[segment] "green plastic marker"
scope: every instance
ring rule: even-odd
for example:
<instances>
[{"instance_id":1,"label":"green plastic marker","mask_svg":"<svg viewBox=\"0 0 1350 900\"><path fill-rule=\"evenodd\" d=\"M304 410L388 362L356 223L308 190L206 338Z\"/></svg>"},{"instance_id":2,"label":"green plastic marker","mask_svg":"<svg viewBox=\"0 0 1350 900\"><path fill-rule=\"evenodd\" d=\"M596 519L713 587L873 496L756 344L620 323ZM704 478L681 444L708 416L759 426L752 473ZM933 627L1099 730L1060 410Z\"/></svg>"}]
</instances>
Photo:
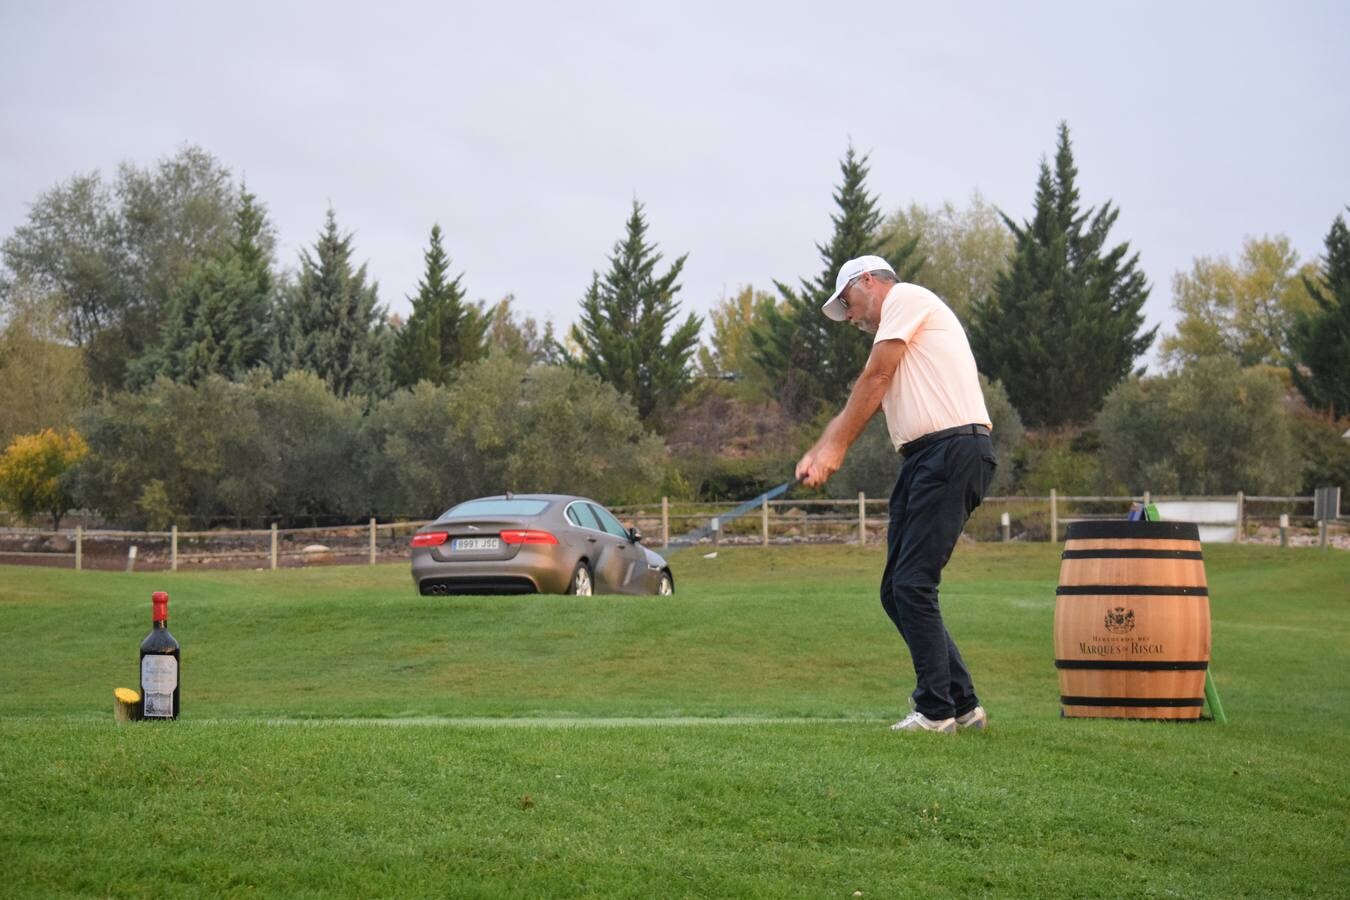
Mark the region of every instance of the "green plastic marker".
<instances>
[{"instance_id":1,"label":"green plastic marker","mask_svg":"<svg viewBox=\"0 0 1350 900\"><path fill-rule=\"evenodd\" d=\"M1215 722L1219 724L1227 724L1227 720L1211 673L1207 668L1206 673L1205 692L1206 700L1209 706Z\"/></svg>"}]
</instances>

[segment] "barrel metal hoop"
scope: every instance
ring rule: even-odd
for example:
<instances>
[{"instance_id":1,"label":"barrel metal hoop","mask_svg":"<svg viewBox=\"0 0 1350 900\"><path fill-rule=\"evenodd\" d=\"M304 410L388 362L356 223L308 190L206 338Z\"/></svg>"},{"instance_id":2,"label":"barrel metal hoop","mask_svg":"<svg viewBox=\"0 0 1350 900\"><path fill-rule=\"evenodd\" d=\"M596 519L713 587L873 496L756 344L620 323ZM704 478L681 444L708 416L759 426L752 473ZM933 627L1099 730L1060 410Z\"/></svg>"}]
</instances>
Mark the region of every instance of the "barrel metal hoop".
<instances>
[{"instance_id":1,"label":"barrel metal hoop","mask_svg":"<svg viewBox=\"0 0 1350 900\"><path fill-rule=\"evenodd\" d=\"M1126 595L1170 596L1209 596L1208 586L1127 585L1070 585L1057 587L1056 595L1099 595L1103 596Z\"/></svg>"},{"instance_id":2,"label":"barrel metal hoop","mask_svg":"<svg viewBox=\"0 0 1350 900\"><path fill-rule=\"evenodd\" d=\"M1197 524L1184 522L1135 522L1123 520L1073 521L1066 527L1066 540L1083 539L1178 540L1190 540L1199 542L1199 530Z\"/></svg>"},{"instance_id":3,"label":"barrel metal hoop","mask_svg":"<svg viewBox=\"0 0 1350 900\"><path fill-rule=\"evenodd\" d=\"M1186 671L1207 670L1209 661L1164 661L1076 659L1055 659L1056 669L1085 670L1161 671Z\"/></svg>"},{"instance_id":4,"label":"barrel metal hoop","mask_svg":"<svg viewBox=\"0 0 1350 900\"><path fill-rule=\"evenodd\" d=\"M1162 550L1112 549L1096 549L1094 550L1065 550L1062 554L1062 559L1092 559L1096 558L1105 559L1117 558L1132 559L1175 559L1204 560L1201 551Z\"/></svg>"},{"instance_id":5,"label":"barrel metal hoop","mask_svg":"<svg viewBox=\"0 0 1350 900\"><path fill-rule=\"evenodd\" d=\"M1152 698L1130 697L1096 697L1060 696L1061 705L1070 706L1124 707L1157 707L1161 708L1204 707L1204 697L1174 697Z\"/></svg>"}]
</instances>

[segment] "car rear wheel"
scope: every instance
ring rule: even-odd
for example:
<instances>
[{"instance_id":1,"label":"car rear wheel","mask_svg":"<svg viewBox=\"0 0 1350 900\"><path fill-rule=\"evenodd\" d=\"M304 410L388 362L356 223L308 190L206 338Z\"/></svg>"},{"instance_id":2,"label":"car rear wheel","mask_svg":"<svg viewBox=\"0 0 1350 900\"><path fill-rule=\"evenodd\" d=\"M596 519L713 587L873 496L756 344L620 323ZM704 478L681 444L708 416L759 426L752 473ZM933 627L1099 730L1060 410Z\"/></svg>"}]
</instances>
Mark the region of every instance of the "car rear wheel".
<instances>
[{"instance_id":1,"label":"car rear wheel","mask_svg":"<svg viewBox=\"0 0 1350 900\"><path fill-rule=\"evenodd\" d=\"M590 568L586 562L582 561L577 566L570 581L567 593L576 596L591 596L594 592L592 573Z\"/></svg>"},{"instance_id":2,"label":"car rear wheel","mask_svg":"<svg viewBox=\"0 0 1350 900\"><path fill-rule=\"evenodd\" d=\"M660 578L657 595L668 596L673 595L674 591L673 579L669 572L662 572Z\"/></svg>"}]
</instances>

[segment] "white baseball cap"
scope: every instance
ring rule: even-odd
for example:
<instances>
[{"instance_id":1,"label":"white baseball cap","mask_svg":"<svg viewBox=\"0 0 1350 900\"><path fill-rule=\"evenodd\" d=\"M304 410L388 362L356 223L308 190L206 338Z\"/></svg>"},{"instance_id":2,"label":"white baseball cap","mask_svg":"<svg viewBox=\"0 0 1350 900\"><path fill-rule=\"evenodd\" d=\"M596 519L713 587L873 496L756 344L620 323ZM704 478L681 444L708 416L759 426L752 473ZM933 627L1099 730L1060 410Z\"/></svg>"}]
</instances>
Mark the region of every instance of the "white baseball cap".
<instances>
[{"instance_id":1,"label":"white baseball cap","mask_svg":"<svg viewBox=\"0 0 1350 900\"><path fill-rule=\"evenodd\" d=\"M844 321L846 317L845 305L841 298L841 294L850 281L867 272L882 270L895 274L893 267L883 257L868 255L852 259L844 263L839 271L834 292L822 307L822 312L829 318L835 321Z\"/></svg>"}]
</instances>

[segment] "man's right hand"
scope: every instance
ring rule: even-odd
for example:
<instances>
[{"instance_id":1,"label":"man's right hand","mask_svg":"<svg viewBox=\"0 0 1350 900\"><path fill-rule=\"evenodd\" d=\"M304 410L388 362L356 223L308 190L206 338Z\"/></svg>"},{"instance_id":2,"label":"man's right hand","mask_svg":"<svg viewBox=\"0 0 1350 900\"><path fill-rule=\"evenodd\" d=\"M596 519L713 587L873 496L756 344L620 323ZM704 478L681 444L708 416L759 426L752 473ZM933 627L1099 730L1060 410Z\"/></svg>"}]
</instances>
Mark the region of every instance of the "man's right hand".
<instances>
[{"instance_id":1,"label":"man's right hand","mask_svg":"<svg viewBox=\"0 0 1350 900\"><path fill-rule=\"evenodd\" d=\"M801 459L796 466L796 477L807 486L814 488L822 485L842 466L846 449L828 440L828 435L810 449Z\"/></svg>"}]
</instances>

